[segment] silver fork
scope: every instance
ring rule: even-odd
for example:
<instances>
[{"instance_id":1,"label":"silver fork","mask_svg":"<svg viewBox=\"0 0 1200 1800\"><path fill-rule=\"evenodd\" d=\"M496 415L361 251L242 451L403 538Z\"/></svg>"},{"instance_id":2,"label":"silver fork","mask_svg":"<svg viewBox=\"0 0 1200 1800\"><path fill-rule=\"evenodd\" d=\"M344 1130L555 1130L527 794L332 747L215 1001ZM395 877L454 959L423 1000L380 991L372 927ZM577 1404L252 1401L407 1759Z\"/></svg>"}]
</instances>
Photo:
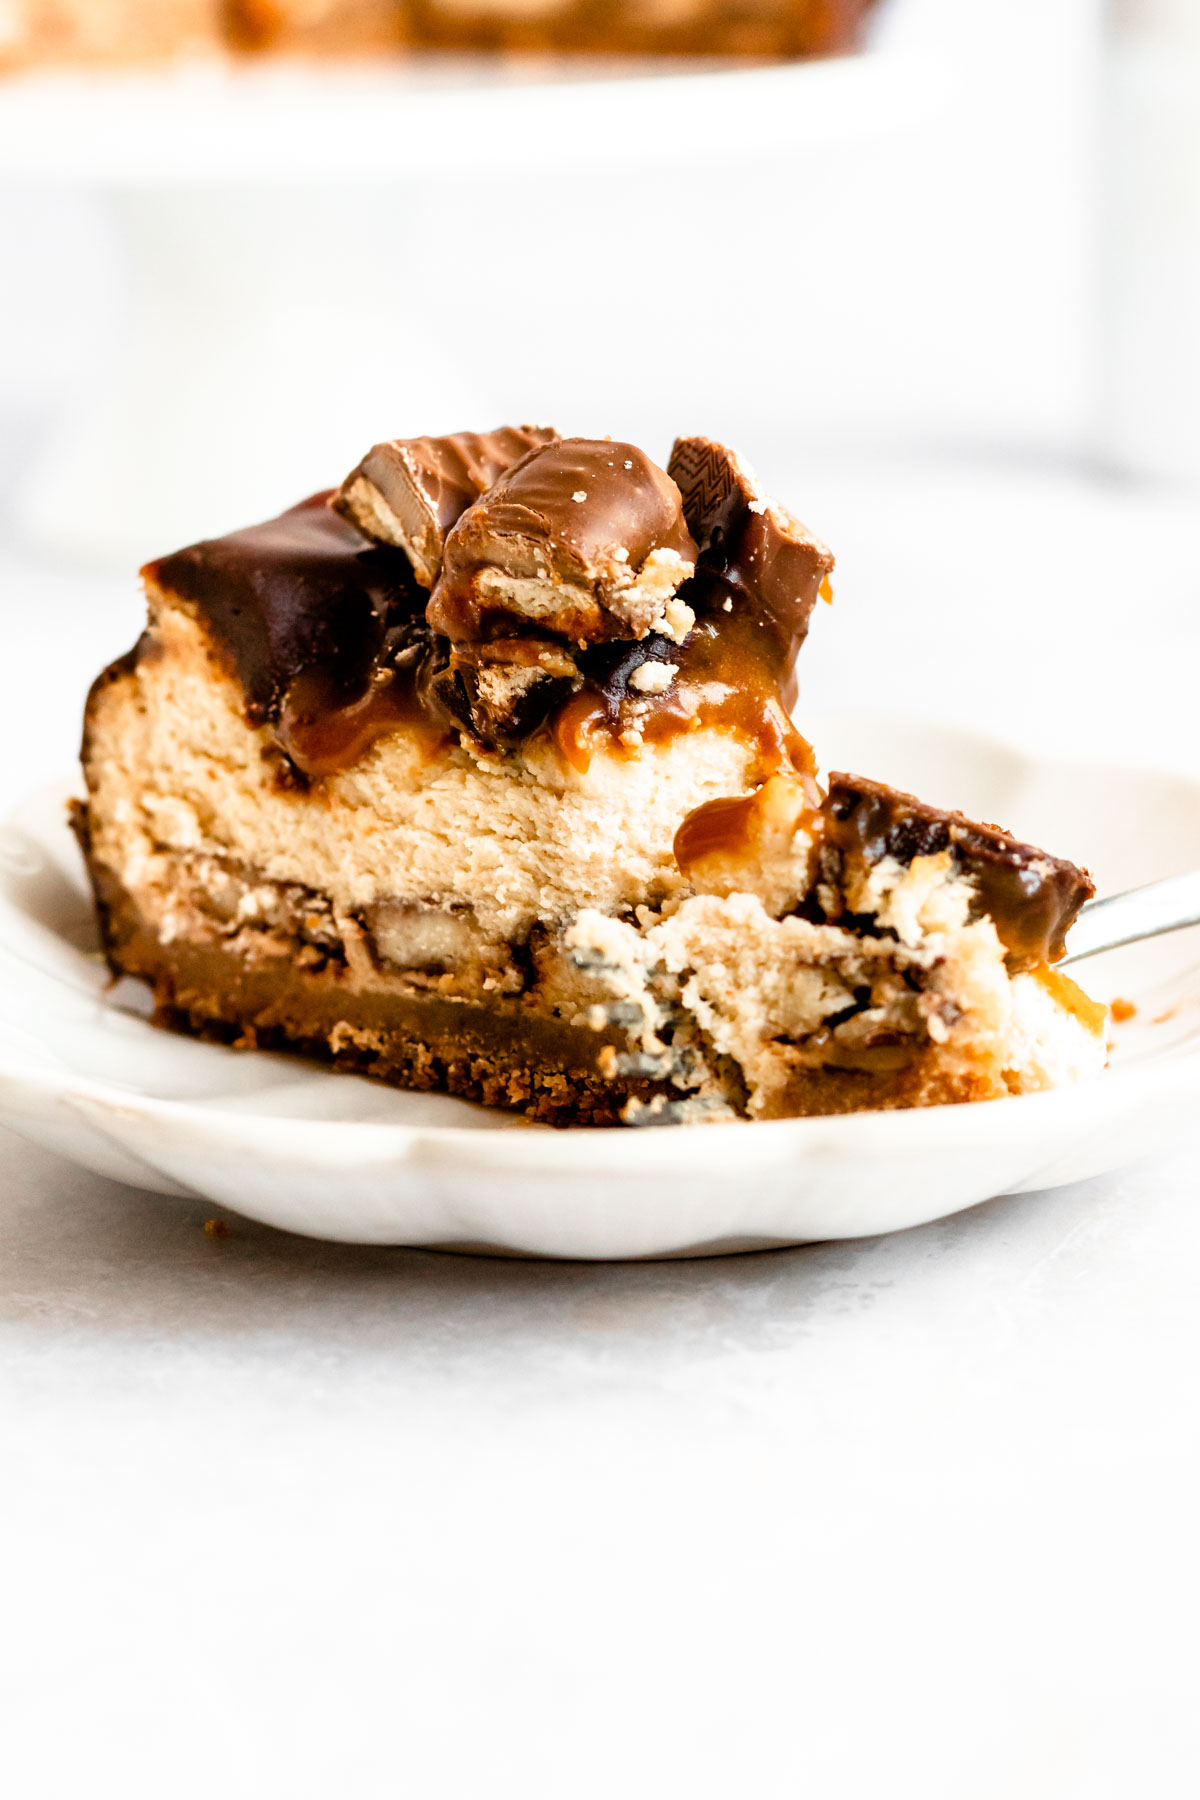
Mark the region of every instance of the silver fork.
<instances>
[{"instance_id":1,"label":"silver fork","mask_svg":"<svg viewBox=\"0 0 1200 1800\"><path fill-rule=\"evenodd\" d=\"M1115 895L1094 899L1084 905L1069 934L1067 955L1055 966L1060 968L1108 950L1200 924L1200 871L1192 871Z\"/></svg>"}]
</instances>

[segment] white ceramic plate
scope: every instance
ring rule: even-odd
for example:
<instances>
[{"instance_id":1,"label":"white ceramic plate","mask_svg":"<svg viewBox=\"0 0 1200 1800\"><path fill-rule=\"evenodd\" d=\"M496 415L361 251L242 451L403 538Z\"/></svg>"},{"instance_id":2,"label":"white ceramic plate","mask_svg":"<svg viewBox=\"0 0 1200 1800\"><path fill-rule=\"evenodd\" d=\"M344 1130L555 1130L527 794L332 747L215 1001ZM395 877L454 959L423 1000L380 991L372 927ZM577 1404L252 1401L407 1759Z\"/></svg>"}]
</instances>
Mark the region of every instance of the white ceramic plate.
<instances>
[{"instance_id":1,"label":"white ceramic plate","mask_svg":"<svg viewBox=\"0 0 1200 1800\"><path fill-rule=\"evenodd\" d=\"M1158 1148L1193 1115L1200 1092L1200 935L1193 931L1083 966L1088 985L1103 998L1120 992L1136 1002L1138 1016L1122 1029L1109 1073L1082 1088L975 1105L820 1119L630 1131L550 1130L445 1097L409 1095L284 1056L238 1053L153 1029L139 984L107 987L79 859L64 824L65 785L33 796L0 833L0 1122L98 1173L170 1195L189 1194L288 1230L347 1241L441 1246L565 1257L622 1258L707 1253L882 1232L920 1223L995 1195L1058 1185L1100 1173ZM826 765L873 774L988 818L1091 865L1103 892L1200 865L1200 784L1177 776L1039 762L985 739L924 726L807 719Z\"/></svg>"}]
</instances>

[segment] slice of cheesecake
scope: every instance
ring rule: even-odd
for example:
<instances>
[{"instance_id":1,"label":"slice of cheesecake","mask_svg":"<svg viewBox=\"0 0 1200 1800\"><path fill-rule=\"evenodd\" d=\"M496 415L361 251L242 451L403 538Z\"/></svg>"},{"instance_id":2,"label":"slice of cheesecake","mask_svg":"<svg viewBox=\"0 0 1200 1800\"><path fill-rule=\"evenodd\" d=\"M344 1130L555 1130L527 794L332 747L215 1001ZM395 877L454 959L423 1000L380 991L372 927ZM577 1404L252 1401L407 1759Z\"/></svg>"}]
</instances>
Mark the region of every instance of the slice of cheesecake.
<instances>
[{"instance_id":1,"label":"slice of cheesecake","mask_svg":"<svg viewBox=\"0 0 1200 1800\"><path fill-rule=\"evenodd\" d=\"M665 471L633 445L522 428L376 445L337 493L317 495L273 521L183 550L146 566L149 624L137 647L100 676L88 703L83 756L88 796L76 811L112 968L153 982L162 1022L234 1042L300 1049L403 1086L441 1089L562 1124L771 1117L995 1097L1090 1075L1104 1065L1104 1012L1052 968L1091 882L1073 865L876 783L837 775L822 789L809 748L792 723L795 660L834 559L730 450L704 439L680 439Z\"/></svg>"}]
</instances>

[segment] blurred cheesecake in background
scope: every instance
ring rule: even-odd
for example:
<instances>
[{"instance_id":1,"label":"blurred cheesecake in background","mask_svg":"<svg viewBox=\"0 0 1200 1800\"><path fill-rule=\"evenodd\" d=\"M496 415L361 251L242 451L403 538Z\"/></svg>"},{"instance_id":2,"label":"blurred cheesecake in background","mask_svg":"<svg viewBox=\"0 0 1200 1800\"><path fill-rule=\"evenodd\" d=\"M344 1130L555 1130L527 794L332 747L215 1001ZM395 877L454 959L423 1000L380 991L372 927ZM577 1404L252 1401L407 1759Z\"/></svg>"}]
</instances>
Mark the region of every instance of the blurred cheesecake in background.
<instances>
[{"instance_id":1,"label":"blurred cheesecake in background","mask_svg":"<svg viewBox=\"0 0 1200 1800\"><path fill-rule=\"evenodd\" d=\"M390 53L407 47L500 52L537 51L608 54L689 54L776 57L823 55L851 49L873 0L8 0L0 9L0 66L63 62L135 62L218 51L351 55Z\"/></svg>"},{"instance_id":2,"label":"blurred cheesecake in background","mask_svg":"<svg viewBox=\"0 0 1200 1800\"><path fill-rule=\"evenodd\" d=\"M221 48L224 9L218 0L6 0L0 8L0 67L59 62L109 62L155 60Z\"/></svg>"}]
</instances>

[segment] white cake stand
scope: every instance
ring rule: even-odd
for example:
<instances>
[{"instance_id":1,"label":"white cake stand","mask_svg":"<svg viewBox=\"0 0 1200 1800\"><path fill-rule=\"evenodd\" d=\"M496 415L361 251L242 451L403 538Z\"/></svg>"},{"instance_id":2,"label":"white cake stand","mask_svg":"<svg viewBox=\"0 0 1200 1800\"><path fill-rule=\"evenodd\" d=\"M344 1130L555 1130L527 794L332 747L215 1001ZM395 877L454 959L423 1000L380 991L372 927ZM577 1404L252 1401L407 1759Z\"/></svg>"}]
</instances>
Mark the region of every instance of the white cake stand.
<instances>
[{"instance_id":1,"label":"white cake stand","mask_svg":"<svg viewBox=\"0 0 1200 1800\"><path fill-rule=\"evenodd\" d=\"M495 58L436 57L365 67L214 64L132 75L53 74L7 80L0 89L0 177L91 185L103 195L122 243L128 280L126 340L115 346L17 499L18 528L42 546L94 561L122 562L272 510L350 466L368 442L403 429L452 429L493 415L485 374L470 375L438 326L437 283L448 271L444 249L405 232L404 194L429 197L431 184L478 175L479 206L515 206L521 179L573 171L590 182L644 167L648 184L693 172L699 181L732 164L889 134L927 114L944 81L929 61L877 49L852 58L789 65L601 64ZM456 220L449 277L462 276L470 254L469 221ZM515 226L512 280L539 245L522 245Z\"/></svg>"}]
</instances>

